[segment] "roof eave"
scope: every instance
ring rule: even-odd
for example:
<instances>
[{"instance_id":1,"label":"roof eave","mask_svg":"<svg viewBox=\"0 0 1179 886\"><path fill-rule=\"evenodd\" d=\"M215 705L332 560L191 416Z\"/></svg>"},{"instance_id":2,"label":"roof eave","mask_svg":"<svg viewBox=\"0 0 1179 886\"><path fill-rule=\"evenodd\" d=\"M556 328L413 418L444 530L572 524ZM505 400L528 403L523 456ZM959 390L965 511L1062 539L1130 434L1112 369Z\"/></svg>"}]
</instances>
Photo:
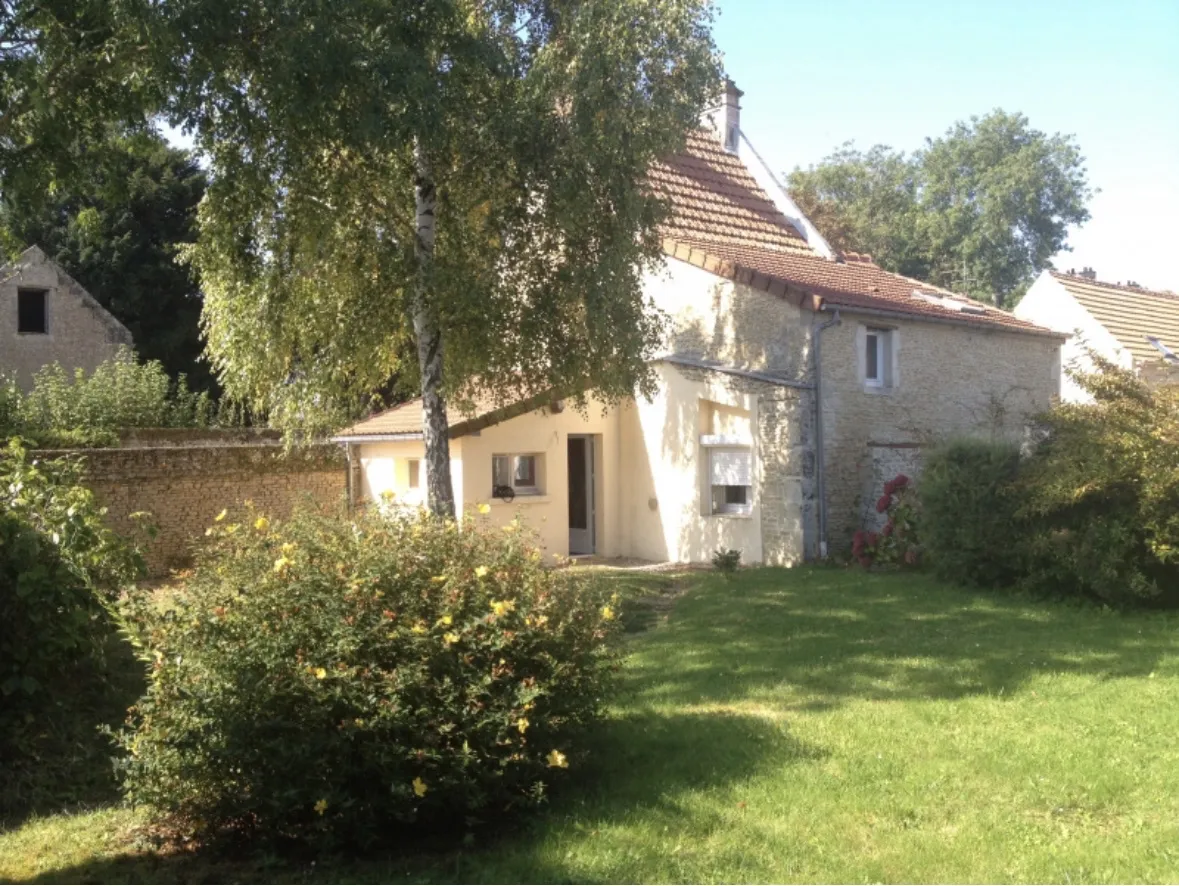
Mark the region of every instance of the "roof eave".
<instances>
[{"instance_id":1,"label":"roof eave","mask_svg":"<svg viewBox=\"0 0 1179 886\"><path fill-rule=\"evenodd\" d=\"M1067 333L1063 333L1041 327L1026 327L1004 324L975 315L973 319L861 306L856 304L845 304L830 296L825 296L818 299L820 303L816 310L825 311L832 309L866 315L958 326L984 331L1007 332L1056 339L1063 342L1072 336Z\"/></svg>"}]
</instances>

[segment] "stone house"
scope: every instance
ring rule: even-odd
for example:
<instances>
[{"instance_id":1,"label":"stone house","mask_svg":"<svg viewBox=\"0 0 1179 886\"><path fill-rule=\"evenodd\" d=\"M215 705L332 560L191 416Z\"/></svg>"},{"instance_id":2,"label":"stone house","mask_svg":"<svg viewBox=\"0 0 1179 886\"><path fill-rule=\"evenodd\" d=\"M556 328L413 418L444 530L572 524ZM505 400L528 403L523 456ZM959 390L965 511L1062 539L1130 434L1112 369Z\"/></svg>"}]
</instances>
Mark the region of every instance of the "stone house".
<instances>
[{"instance_id":1,"label":"stone house","mask_svg":"<svg viewBox=\"0 0 1179 886\"><path fill-rule=\"evenodd\" d=\"M1098 281L1092 268L1076 272L1043 271L1014 310L1016 317L1072 335L1061 351L1063 367L1084 370L1092 368L1091 351L1124 368L1133 370L1151 379L1179 380L1179 293L1148 290L1133 283L1117 284ZM1084 402L1092 399L1064 372L1061 397L1067 402Z\"/></svg>"},{"instance_id":2,"label":"stone house","mask_svg":"<svg viewBox=\"0 0 1179 886\"><path fill-rule=\"evenodd\" d=\"M29 388L33 374L43 366L56 361L68 369L82 368L90 373L103 361L113 356L120 347L133 345L131 333L36 245L25 250L18 259L0 269L0 374L13 375L21 387Z\"/></svg>"},{"instance_id":3,"label":"stone house","mask_svg":"<svg viewBox=\"0 0 1179 886\"><path fill-rule=\"evenodd\" d=\"M670 320L664 351L653 360L658 393L605 409L592 404L586 416L542 397L499 412L486 408L450 421L452 477L463 519L522 520L536 530L550 555L595 554L681 562L706 562L718 547L741 549L744 562L790 564L849 547L854 530L878 518L872 507L884 482L900 471L916 472L922 445L953 434L1023 435L1028 417L1049 407L1059 390L1059 349L1065 336L941 289L884 271L863 255L836 255L754 152L740 126L740 93L729 82L723 100L689 139L685 151L652 169L651 184L669 197L674 211L663 232L666 266L645 281L645 294ZM420 402L415 401L361 422L336 437L348 449L353 498L421 503L424 487ZM475 504L489 504L489 516L477 518Z\"/></svg>"}]
</instances>

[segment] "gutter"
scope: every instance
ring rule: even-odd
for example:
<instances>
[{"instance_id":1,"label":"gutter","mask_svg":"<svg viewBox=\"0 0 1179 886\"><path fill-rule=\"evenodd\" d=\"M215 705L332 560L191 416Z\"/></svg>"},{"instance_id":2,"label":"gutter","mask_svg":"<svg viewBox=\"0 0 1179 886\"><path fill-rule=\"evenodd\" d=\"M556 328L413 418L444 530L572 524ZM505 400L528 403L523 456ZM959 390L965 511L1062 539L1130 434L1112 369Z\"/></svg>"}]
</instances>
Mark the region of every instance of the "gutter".
<instances>
[{"instance_id":1,"label":"gutter","mask_svg":"<svg viewBox=\"0 0 1179 886\"><path fill-rule=\"evenodd\" d=\"M837 314L839 310L846 310L850 313L914 322L926 322L967 327L983 333L1003 332L1049 338L1055 338L1061 341L1067 340L1071 335L1043 328L1032 328L1009 326L986 319L984 315L971 315L980 319L975 321L945 316L899 311L850 305L840 305L829 297L822 296L822 304L818 310L825 311L833 307Z\"/></svg>"},{"instance_id":2,"label":"gutter","mask_svg":"<svg viewBox=\"0 0 1179 886\"><path fill-rule=\"evenodd\" d=\"M825 487L824 448L822 401L822 372L821 349L823 331L842 322L838 308L835 308L832 318L823 323L813 327L813 345L812 350L815 423L816 465L818 506L819 556L824 560L828 555L827 522L827 507ZM825 304L820 306L820 311L829 310Z\"/></svg>"},{"instance_id":3,"label":"gutter","mask_svg":"<svg viewBox=\"0 0 1179 886\"><path fill-rule=\"evenodd\" d=\"M330 438L330 442L347 445L354 443L377 442L418 441L425 439L421 431L416 432L382 433L337 436Z\"/></svg>"}]
</instances>

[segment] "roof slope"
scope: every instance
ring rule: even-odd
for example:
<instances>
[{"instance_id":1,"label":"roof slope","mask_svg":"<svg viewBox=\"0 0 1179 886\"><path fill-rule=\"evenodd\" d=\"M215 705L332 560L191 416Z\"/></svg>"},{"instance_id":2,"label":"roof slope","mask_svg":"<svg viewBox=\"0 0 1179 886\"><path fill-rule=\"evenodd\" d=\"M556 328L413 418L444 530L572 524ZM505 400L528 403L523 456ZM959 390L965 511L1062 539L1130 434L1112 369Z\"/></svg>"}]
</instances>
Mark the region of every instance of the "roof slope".
<instances>
[{"instance_id":1,"label":"roof slope","mask_svg":"<svg viewBox=\"0 0 1179 886\"><path fill-rule=\"evenodd\" d=\"M976 302L943 289L887 271L874 264L869 257L849 254L834 262L819 255L758 184L738 155L724 151L717 134L703 127L690 134L685 151L655 166L649 178L657 191L671 201L672 215L663 227L664 253L719 274L783 296L793 289L795 298L810 294L833 306L907 314L915 317L1057 337L1061 335L991 306Z\"/></svg>"},{"instance_id":2,"label":"roof slope","mask_svg":"<svg viewBox=\"0 0 1179 886\"><path fill-rule=\"evenodd\" d=\"M1143 288L1102 282L1058 272L1050 273L1061 285L1138 360L1157 360L1161 353L1147 341L1147 337L1156 337L1173 350L1179 350L1179 294L1148 290Z\"/></svg>"}]
</instances>

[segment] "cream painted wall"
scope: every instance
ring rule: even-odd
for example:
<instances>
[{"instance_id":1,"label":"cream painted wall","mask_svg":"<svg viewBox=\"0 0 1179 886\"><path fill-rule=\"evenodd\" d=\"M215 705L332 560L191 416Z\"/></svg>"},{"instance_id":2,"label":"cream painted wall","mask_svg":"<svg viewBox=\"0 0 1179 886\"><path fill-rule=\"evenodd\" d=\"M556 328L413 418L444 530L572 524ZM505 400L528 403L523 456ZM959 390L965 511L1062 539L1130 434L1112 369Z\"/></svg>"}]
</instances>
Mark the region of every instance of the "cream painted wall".
<instances>
[{"instance_id":1,"label":"cream painted wall","mask_svg":"<svg viewBox=\"0 0 1179 886\"><path fill-rule=\"evenodd\" d=\"M594 439L596 552L606 557L623 556L619 517L621 495L618 408L606 408L601 402L591 401L584 417L569 405L558 415L539 410L484 430L478 434L463 437L465 504L469 515L480 502L490 505L491 511L487 518L493 526L502 526L518 518L536 532L545 551L551 558L569 554L569 501L567 440L569 435L592 435ZM537 454L544 463L538 467L541 494L536 496L517 496L511 503L492 497L492 458L498 454Z\"/></svg>"},{"instance_id":2,"label":"cream painted wall","mask_svg":"<svg viewBox=\"0 0 1179 886\"><path fill-rule=\"evenodd\" d=\"M757 397L733 392L721 379L710 376L707 381L689 380L671 364L661 363L655 367L659 380L658 392L651 402L641 401L624 407L620 416L622 452L626 491L622 528L626 541L624 551L631 556L658 561L707 562L718 547L741 549L744 563L762 562L761 505L757 495L757 476L761 469L756 441L753 447L755 483L750 515L711 515L706 496L706 462L699 438L705 424L701 416L702 403L713 402L747 412L754 427L757 420ZM737 427L730 412L726 426Z\"/></svg>"},{"instance_id":3,"label":"cream painted wall","mask_svg":"<svg viewBox=\"0 0 1179 886\"><path fill-rule=\"evenodd\" d=\"M1072 296L1063 285L1045 270L1036 280L1016 307L1014 313L1022 319L1071 335L1061 349L1062 378L1061 383L1061 399L1066 402L1092 402L1091 396L1080 388L1068 375L1067 370L1073 368L1083 371L1093 369L1087 352L1089 348L1124 368L1133 368L1133 357L1101 323Z\"/></svg>"},{"instance_id":4,"label":"cream painted wall","mask_svg":"<svg viewBox=\"0 0 1179 886\"><path fill-rule=\"evenodd\" d=\"M390 496L393 503L410 507L422 506L425 502L425 469L423 440L373 442L353 445L360 464L360 493L362 499L380 503ZM463 439L450 441L451 475L456 502L463 502ZM409 487L409 462L412 458L420 460L420 487L416 490Z\"/></svg>"}]
</instances>

